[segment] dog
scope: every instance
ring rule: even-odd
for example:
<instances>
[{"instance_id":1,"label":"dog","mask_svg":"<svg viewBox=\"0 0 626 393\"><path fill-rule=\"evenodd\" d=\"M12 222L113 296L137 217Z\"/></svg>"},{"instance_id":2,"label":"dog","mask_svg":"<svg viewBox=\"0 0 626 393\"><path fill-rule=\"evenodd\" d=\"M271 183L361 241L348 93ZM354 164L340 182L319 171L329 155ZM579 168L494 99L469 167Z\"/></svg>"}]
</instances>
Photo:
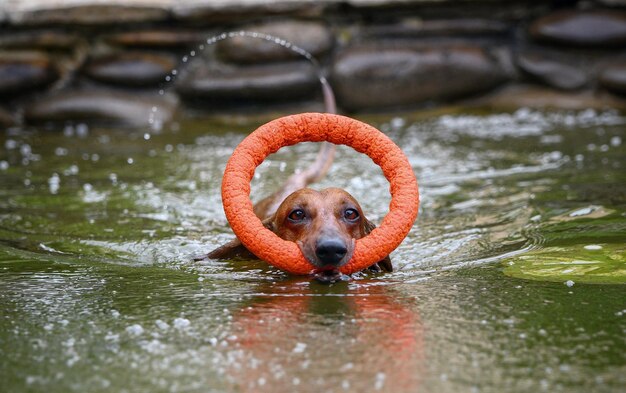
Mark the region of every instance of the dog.
<instances>
[{"instance_id":1,"label":"dog","mask_svg":"<svg viewBox=\"0 0 626 393\"><path fill-rule=\"evenodd\" d=\"M292 175L277 192L254 205L254 212L267 228L283 239L296 242L305 257L314 267L313 278L325 284L347 279L338 269L351 259L356 241L370 233L376 226L364 216L362 209L356 199L344 190L337 188L329 188L318 191L308 188L309 184L319 181L326 175L332 163L335 152L335 145L324 142L313 164L305 171ZM235 257L257 258L239 240L235 239L210 252L206 257L210 259L231 259ZM328 83L322 79L325 106L328 113L336 113L334 95ZM375 272L386 271L391 272L393 269L389 255L371 266L367 270Z\"/></svg>"}]
</instances>

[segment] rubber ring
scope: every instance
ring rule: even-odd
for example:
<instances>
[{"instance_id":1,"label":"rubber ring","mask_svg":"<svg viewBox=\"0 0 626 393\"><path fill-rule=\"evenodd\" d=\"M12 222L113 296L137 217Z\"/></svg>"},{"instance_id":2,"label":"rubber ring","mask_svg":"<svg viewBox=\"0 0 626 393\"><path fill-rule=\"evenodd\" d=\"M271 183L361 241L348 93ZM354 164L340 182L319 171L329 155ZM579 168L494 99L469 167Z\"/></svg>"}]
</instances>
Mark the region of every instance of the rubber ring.
<instances>
[{"instance_id":1,"label":"rubber ring","mask_svg":"<svg viewBox=\"0 0 626 393\"><path fill-rule=\"evenodd\" d=\"M295 242L283 240L264 226L261 221L253 212L253 205L250 199L250 184L256 168L266 157L284 147L307 141L314 142L326 141L349 146L359 152L367 155L379 166L390 184L391 200L388 213L377 228L363 238L357 240L352 259L338 269L345 274L351 274L364 269L383 259L399 246L410 230L417 217L419 205L419 194L417 181L409 161L402 151L389 137L370 125L345 116L322 113L304 113L280 118L263 125L246 137L236 148L226 166L222 184L222 197L225 214L234 232L244 246L261 259L280 269L296 275L310 275L316 268L308 262Z\"/></svg>"}]
</instances>

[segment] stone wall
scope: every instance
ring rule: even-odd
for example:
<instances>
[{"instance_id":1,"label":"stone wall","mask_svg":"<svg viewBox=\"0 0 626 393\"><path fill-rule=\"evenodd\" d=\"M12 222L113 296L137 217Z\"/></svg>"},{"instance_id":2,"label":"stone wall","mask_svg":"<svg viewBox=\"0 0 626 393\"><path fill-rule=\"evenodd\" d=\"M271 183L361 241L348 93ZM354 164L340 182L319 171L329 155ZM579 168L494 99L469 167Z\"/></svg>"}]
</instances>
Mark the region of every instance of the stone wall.
<instances>
[{"instance_id":1,"label":"stone wall","mask_svg":"<svg viewBox=\"0 0 626 393\"><path fill-rule=\"evenodd\" d=\"M162 124L177 111L207 112L265 110L289 107L313 107L321 102L315 67L290 50L256 39L239 37L207 46L206 39L224 31L249 30L282 37L315 55L335 89L340 110L344 112L386 111L458 103L506 108L525 106L573 108L598 107L626 108L626 0L575 1L444 0L388 1L381 0L275 1L270 3L256 0L212 1L135 0L119 1L74 0L22 1L11 0L0 7L0 125L78 122L112 122L135 126Z\"/></svg>"}]
</instances>

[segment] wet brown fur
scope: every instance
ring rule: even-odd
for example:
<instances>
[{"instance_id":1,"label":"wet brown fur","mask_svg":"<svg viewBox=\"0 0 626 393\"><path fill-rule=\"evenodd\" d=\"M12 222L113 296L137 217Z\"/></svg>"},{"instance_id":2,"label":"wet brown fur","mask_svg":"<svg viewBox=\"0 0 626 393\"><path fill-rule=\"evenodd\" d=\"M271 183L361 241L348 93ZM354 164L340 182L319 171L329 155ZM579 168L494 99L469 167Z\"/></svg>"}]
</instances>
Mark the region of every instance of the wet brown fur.
<instances>
[{"instance_id":1,"label":"wet brown fur","mask_svg":"<svg viewBox=\"0 0 626 393\"><path fill-rule=\"evenodd\" d=\"M307 260L314 266L323 267L316 256L315 249L319 239L325 236L330 236L340 240L347 246L348 250L343 265L349 260L354 250L354 241L363 237L370 233L376 226L364 216L362 209L356 199L344 190L337 188L330 188L318 191L307 188L303 188L291 194L281 203L276 211L270 215L257 215L263 222L264 226L272 231L283 239L296 242ZM257 258L236 238L207 254L208 259L230 259L238 256L250 258ZM377 271L392 271L392 265L389 256L371 266L368 270ZM290 213L299 209L304 211L308 219L295 223L289 219ZM358 218L353 221L349 221L344 218L345 209L355 209L358 213ZM262 203L267 204L265 199Z\"/></svg>"}]
</instances>

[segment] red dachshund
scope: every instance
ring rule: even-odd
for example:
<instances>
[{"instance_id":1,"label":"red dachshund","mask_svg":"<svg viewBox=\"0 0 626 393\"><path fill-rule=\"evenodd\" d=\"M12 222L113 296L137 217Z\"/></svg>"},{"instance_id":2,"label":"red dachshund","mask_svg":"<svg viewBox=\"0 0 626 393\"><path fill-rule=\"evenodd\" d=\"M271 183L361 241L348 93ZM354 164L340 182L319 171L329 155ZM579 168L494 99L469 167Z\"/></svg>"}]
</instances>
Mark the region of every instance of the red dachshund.
<instances>
[{"instance_id":1,"label":"red dachshund","mask_svg":"<svg viewBox=\"0 0 626 393\"><path fill-rule=\"evenodd\" d=\"M366 219L358 202L348 193L342 189L332 188L316 191L305 187L324 177L333 161L335 146L324 142L315 162L309 169L291 176L277 193L258 202L254 207L254 212L263 222L265 226L283 239L296 242L306 259L316 268L314 276L318 281L329 283L344 279L338 269L351 259L356 239L364 237L376 226ZM257 258L242 245L240 240L236 239L208 253L208 258L213 259L232 258L236 256ZM327 113L336 113L333 93L328 84L323 81L324 97ZM393 271L389 255L382 260L369 267L371 271Z\"/></svg>"}]
</instances>

